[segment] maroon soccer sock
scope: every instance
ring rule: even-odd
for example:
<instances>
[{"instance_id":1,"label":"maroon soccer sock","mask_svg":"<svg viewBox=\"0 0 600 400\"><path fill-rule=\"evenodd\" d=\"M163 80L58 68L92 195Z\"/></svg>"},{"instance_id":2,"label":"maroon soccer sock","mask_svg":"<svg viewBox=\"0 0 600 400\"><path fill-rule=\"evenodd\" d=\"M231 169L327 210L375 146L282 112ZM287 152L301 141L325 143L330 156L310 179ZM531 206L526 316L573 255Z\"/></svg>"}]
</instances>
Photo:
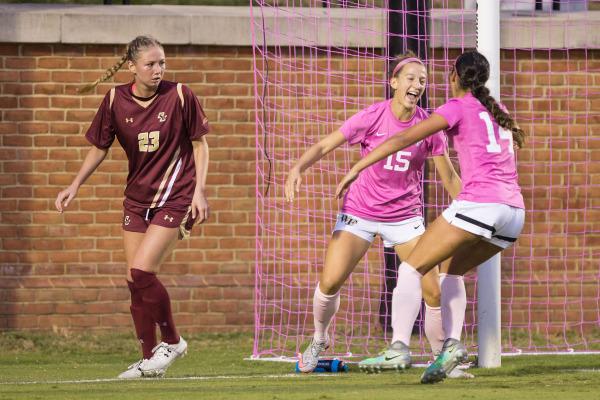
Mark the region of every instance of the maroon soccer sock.
<instances>
[{"instance_id":1,"label":"maroon soccer sock","mask_svg":"<svg viewBox=\"0 0 600 400\"><path fill-rule=\"evenodd\" d=\"M168 292L156 276L156 274L137 269L131 269L131 273L134 283L135 288L140 291L143 302L143 308L146 313L152 316L154 322L158 324L161 332L162 340L169 344L175 344L179 343L179 336L174 324Z\"/></svg>"},{"instance_id":2,"label":"maroon soccer sock","mask_svg":"<svg viewBox=\"0 0 600 400\"><path fill-rule=\"evenodd\" d=\"M137 290L132 282L127 281L128 286L131 294L131 304L130 309L136 332L137 337L141 345L144 359L149 359L153 356L152 349L157 345L156 328L152 316L144 311L142 295L140 290Z\"/></svg>"}]
</instances>

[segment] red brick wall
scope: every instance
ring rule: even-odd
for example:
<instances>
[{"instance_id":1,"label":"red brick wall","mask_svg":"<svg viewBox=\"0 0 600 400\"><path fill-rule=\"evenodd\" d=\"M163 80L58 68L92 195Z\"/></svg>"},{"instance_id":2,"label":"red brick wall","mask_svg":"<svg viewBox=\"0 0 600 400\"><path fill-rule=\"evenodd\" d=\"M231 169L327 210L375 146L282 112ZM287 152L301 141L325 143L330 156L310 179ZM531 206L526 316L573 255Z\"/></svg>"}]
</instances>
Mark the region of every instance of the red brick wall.
<instances>
[{"instance_id":1,"label":"red brick wall","mask_svg":"<svg viewBox=\"0 0 600 400\"><path fill-rule=\"evenodd\" d=\"M124 283L125 264L121 238L122 194L127 168L124 153L118 144L111 149L107 159L81 189L76 200L62 216L56 212L53 205L56 194L70 183L78 170L89 146L83 136L101 100L112 84L101 84L93 95L80 96L74 91L79 84L93 81L119 58L124 46L24 45L2 44L0 48L0 105L2 109L0 161L0 244L0 329L128 329L131 325L128 306L128 291ZM207 193L212 210L211 223L194 228L192 238L181 243L162 268L161 273L171 295L179 326L186 331L223 331L232 327L249 330L253 322L254 197L255 169L252 53L250 48L186 47L167 46L168 70L165 78L188 84L201 100L213 128L207 139L211 149ZM116 82L125 82L130 79L129 71L123 70L116 75Z\"/></svg>"},{"instance_id":2,"label":"red brick wall","mask_svg":"<svg viewBox=\"0 0 600 400\"><path fill-rule=\"evenodd\" d=\"M63 216L53 208L56 194L70 183L79 168L88 147L83 135L110 83L100 85L94 95L80 96L74 92L79 84L93 81L121 55L122 46L30 45L0 44L0 106L3 115L0 124L0 330L12 329L125 330L131 327L124 276L125 268L120 229L122 194L127 168L124 155L118 144L112 148L106 161L81 189L77 200ZM515 285L515 297L540 303L543 310L551 300L562 301L566 292L589 297L583 304L556 307L552 319L580 321L580 315L594 322L597 262L600 245L598 205L600 174L597 152L587 151L598 147L599 117L591 111L599 109L600 52L527 52L503 51L503 95L508 98L515 89L516 101L507 103L527 131L533 134L521 156L520 173L528 206L536 210L527 224L517 252L516 276L524 279ZM187 46L166 46L168 78L188 84L199 97L211 121L208 195L212 210L211 223L195 228L191 239L182 242L160 272L171 294L178 324L185 331L251 330L253 322L255 175L255 142L252 56L251 48ZM349 86L342 90L337 80L328 89L334 95L377 97L384 94L380 89ZM584 285L563 286L562 275L574 279L589 276ZM514 321L527 321L527 309L512 308ZM115 80L126 83L130 73L121 70ZM569 169L568 161L589 161L585 169L582 163ZM431 78L439 85L445 78L440 71ZM529 279L539 284L531 296ZM559 117L569 115L570 122ZM556 167L548 167L550 158ZM573 210L566 217L565 208ZM503 264L508 272L513 266Z\"/></svg>"}]
</instances>

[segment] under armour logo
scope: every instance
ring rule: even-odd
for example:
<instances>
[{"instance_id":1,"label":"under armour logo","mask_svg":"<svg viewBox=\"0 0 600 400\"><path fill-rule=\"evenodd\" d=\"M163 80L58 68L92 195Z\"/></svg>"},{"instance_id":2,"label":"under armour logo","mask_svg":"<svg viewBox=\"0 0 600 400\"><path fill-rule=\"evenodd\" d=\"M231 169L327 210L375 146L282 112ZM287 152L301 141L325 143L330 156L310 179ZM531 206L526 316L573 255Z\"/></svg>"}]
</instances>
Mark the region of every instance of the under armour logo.
<instances>
[{"instance_id":1,"label":"under armour logo","mask_svg":"<svg viewBox=\"0 0 600 400\"><path fill-rule=\"evenodd\" d=\"M165 122L167 118L167 114L164 112L160 112L157 116L158 120L161 122Z\"/></svg>"},{"instance_id":2,"label":"under armour logo","mask_svg":"<svg viewBox=\"0 0 600 400\"><path fill-rule=\"evenodd\" d=\"M133 118L125 118L126 123L133 123Z\"/></svg>"},{"instance_id":3,"label":"under armour logo","mask_svg":"<svg viewBox=\"0 0 600 400\"><path fill-rule=\"evenodd\" d=\"M168 220L169 222L173 222L173 217L169 216L170 215L165 215L164 218L164 220Z\"/></svg>"},{"instance_id":4,"label":"under armour logo","mask_svg":"<svg viewBox=\"0 0 600 400\"><path fill-rule=\"evenodd\" d=\"M339 220L347 225L354 225L358 223L358 220L351 217L345 214L341 214L339 218L341 219Z\"/></svg>"},{"instance_id":5,"label":"under armour logo","mask_svg":"<svg viewBox=\"0 0 600 400\"><path fill-rule=\"evenodd\" d=\"M128 215L126 215L124 219L124 225L126 225L126 226L130 224L131 220L130 222L130 216Z\"/></svg>"}]
</instances>

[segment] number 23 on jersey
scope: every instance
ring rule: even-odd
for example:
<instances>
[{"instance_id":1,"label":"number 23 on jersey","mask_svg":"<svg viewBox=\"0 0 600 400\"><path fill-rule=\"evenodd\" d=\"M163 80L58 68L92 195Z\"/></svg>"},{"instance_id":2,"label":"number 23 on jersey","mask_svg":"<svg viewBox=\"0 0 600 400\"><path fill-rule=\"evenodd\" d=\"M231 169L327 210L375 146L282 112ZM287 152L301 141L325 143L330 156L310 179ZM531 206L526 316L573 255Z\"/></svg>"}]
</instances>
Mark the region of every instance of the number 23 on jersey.
<instances>
[{"instance_id":1,"label":"number 23 on jersey","mask_svg":"<svg viewBox=\"0 0 600 400\"><path fill-rule=\"evenodd\" d=\"M149 132L142 132L138 134L138 143L140 152L152 152L156 151L159 147L159 143L160 133L159 131L151 131Z\"/></svg>"}]
</instances>

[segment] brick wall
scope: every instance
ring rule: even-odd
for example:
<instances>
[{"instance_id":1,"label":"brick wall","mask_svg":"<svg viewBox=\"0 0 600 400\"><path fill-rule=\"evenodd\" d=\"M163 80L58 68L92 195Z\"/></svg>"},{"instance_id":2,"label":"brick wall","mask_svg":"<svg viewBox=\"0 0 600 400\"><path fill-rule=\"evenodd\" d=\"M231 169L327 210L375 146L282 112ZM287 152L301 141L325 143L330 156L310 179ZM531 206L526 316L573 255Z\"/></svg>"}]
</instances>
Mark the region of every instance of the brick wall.
<instances>
[{"instance_id":1,"label":"brick wall","mask_svg":"<svg viewBox=\"0 0 600 400\"><path fill-rule=\"evenodd\" d=\"M106 160L81 189L76 200L62 216L56 212L53 205L56 194L70 183L78 170L89 146L83 135L103 97L113 84L101 84L93 95L79 96L75 91L78 84L95 80L120 57L123 46L4 45L0 46L0 105L2 109L0 161L0 244L0 329L101 329L128 329L131 325L128 307L128 291L124 283L125 264L121 238L122 194L127 168L124 153L118 144L112 147ZM212 211L211 222L194 228L191 239L182 242L160 270L170 293L178 323L184 331L222 331L234 326L238 329L250 329L253 322L254 196L254 110L252 56L251 48L181 47L167 46L168 68L165 78L186 83L198 95L211 123L211 132L207 139L211 149L207 193ZM131 75L123 69L114 78L119 83L127 82Z\"/></svg>"},{"instance_id":2,"label":"brick wall","mask_svg":"<svg viewBox=\"0 0 600 400\"><path fill-rule=\"evenodd\" d=\"M28 45L0 44L0 106L3 115L0 124L0 330L14 329L71 330L127 330L131 328L120 227L122 194L127 169L124 154L117 144L111 150L107 159L79 192L78 198L64 215L57 214L53 206L56 193L69 184L79 168L88 147L83 135L105 92L113 85L101 84L94 95L78 96L74 90L80 83L93 81L121 55L122 46ZM503 52L503 94L516 99L507 103L527 131L534 134L521 156L520 172L527 203L533 210L517 252L515 294L544 307L553 300L562 301L566 292L589 296L585 303L556 308L552 318L594 321L597 263L593 260L600 248L598 205L598 152L588 151L597 147L599 117L591 111L599 108L600 51L561 52ZM211 122L208 195L212 210L211 222L195 228L191 239L182 242L160 271L170 292L178 325L185 331L251 330L253 323L254 248L255 224L255 143L252 53L250 48L190 46L167 46L167 79L187 83L199 97ZM324 89L335 95L374 97L384 93L376 88L342 87L337 80ZM589 277L588 281L548 293L554 279ZM516 321L527 321L527 311L515 308L510 316ZM130 73L121 70L116 77L117 82L127 82ZM445 79L441 71L435 71L431 79L439 84ZM529 281L541 283L532 298Z\"/></svg>"}]
</instances>

